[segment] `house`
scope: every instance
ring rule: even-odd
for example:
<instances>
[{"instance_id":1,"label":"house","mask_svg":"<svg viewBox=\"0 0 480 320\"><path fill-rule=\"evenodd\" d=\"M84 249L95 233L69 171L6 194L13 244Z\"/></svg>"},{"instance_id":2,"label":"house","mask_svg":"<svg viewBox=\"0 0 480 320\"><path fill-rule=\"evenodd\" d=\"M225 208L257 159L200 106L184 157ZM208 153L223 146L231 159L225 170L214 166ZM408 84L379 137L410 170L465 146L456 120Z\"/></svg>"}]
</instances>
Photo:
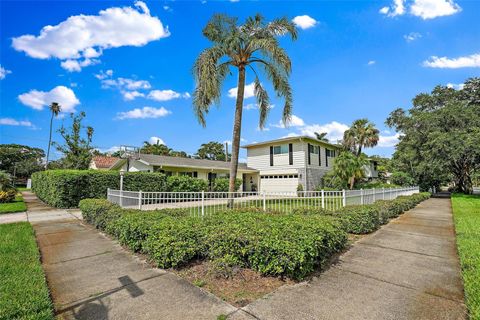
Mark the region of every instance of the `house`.
<instances>
[{"instance_id":1,"label":"house","mask_svg":"<svg viewBox=\"0 0 480 320\"><path fill-rule=\"evenodd\" d=\"M298 186L302 185L303 190L314 190L321 182L323 175L332 169L335 157L338 153L339 146L325 142L306 136L296 136L250 144L242 146L247 152L247 163L239 163L237 177L243 181L241 191L290 192L296 192ZM230 162L200 159L144 154L137 151L132 153L129 157L116 160L108 169L113 170L137 171L150 172L161 172L167 175L184 175L207 180L211 183L216 178L229 178Z\"/></svg>"},{"instance_id":2,"label":"house","mask_svg":"<svg viewBox=\"0 0 480 320\"><path fill-rule=\"evenodd\" d=\"M369 163L364 166L364 170L365 178L369 180L371 180L375 179L379 177L378 172L378 163L376 160L372 159L368 159Z\"/></svg>"},{"instance_id":3,"label":"house","mask_svg":"<svg viewBox=\"0 0 480 320\"><path fill-rule=\"evenodd\" d=\"M93 156L89 166L89 169L102 170L106 170L110 169L113 164L117 162L120 158L109 156Z\"/></svg>"},{"instance_id":4,"label":"house","mask_svg":"<svg viewBox=\"0 0 480 320\"><path fill-rule=\"evenodd\" d=\"M329 171L333 169L334 160L339 151L340 146L321 141L311 137L305 136L295 136L245 145L241 146L247 150L247 166L258 170L257 180L260 191L271 192L289 192L296 191L298 186L302 185L303 190L314 190L321 182L322 177Z\"/></svg>"}]
</instances>

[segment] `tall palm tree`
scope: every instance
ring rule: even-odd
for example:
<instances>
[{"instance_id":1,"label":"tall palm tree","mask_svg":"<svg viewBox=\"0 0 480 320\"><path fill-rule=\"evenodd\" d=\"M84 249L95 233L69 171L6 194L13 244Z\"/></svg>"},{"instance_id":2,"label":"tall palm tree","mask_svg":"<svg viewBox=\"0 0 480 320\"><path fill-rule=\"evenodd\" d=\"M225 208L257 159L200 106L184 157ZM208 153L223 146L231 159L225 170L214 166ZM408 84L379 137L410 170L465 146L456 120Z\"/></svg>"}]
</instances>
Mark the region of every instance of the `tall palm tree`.
<instances>
[{"instance_id":1,"label":"tall palm tree","mask_svg":"<svg viewBox=\"0 0 480 320\"><path fill-rule=\"evenodd\" d=\"M291 62L285 50L280 47L277 37L289 34L294 41L297 37L297 32L294 24L285 18L277 19L267 23L261 15L247 18L243 25L237 25L237 18L217 14L212 17L203 30L203 35L212 42L212 46L202 51L196 60L193 69L196 85L193 97L194 110L201 125L206 126L206 115L213 103L219 103L222 83L231 72L230 68L236 68L238 72L237 91L233 129L232 146L232 157L230 169L229 192L235 191L235 180L237 173L245 83L247 69L253 73L254 81L254 92L259 108L259 127L263 129L270 108L269 96L259 79L257 68L261 69L272 84L277 96L283 97L285 101L282 120L286 125L291 118L292 110L292 94L288 79L291 72Z\"/></svg>"},{"instance_id":2,"label":"tall palm tree","mask_svg":"<svg viewBox=\"0 0 480 320\"><path fill-rule=\"evenodd\" d=\"M56 102L52 102L50 106L49 105L49 109L51 112L50 128L49 135L49 141L47 150L47 154L45 168L46 170L48 167L49 158L52 136L53 117L57 117L61 110L61 108L60 104Z\"/></svg>"},{"instance_id":3,"label":"tall palm tree","mask_svg":"<svg viewBox=\"0 0 480 320\"><path fill-rule=\"evenodd\" d=\"M358 179L364 177L364 172L363 168L368 162L364 155L356 156L352 153L348 151L342 151L339 155L335 160L334 165L334 171L341 180L348 185L350 189L353 189L355 179Z\"/></svg>"},{"instance_id":4,"label":"tall palm tree","mask_svg":"<svg viewBox=\"0 0 480 320\"><path fill-rule=\"evenodd\" d=\"M356 120L352 123L351 127L344 132L344 136L343 141L346 146L354 153L359 157L361 153L363 148L373 147L377 145L379 140L379 131L373 123L369 122L369 120L364 118Z\"/></svg>"},{"instance_id":5,"label":"tall palm tree","mask_svg":"<svg viewBox=\"0 0 480 320\"><path fill-rule=\"evenodd\" d=\"M325 142L329 142L329 141L326 137L328 133L327 132L317 133L319 132L314 132L315 135L317 140Z\"/></svg>"}]
</instances>

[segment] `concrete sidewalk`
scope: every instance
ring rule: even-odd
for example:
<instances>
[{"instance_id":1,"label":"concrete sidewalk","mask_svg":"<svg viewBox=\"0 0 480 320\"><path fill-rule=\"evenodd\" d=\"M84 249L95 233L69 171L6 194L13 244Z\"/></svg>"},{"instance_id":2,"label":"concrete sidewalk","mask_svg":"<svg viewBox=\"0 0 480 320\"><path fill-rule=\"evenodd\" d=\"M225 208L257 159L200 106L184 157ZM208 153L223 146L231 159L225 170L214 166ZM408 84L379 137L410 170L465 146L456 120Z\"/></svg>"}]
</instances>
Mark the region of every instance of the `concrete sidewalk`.
<instances>
[{"instance_id":1,"label":"concrete sidewalk","mask_svg":"<svg viewBox=\"0 0 480 320\"><path fill-rule=\"evenodd\" d=\"M230 319L396 319L466 319L466 310L463 300L463 288L456 249L454 229L450 199L429 199L376 232L355 243L351 249L340 257L338 262L327 271L310 281L290 287L285 287L231 314Z\"/></svg>"},{"instance_id":2,"label":"concrete sidewalk","mask_svg":"<svg viewBox=\"0 0 480 320\"><path fill-rule=\"evenodd\" d=\"M41 253L43 266L54 303L58 319L186 319L216 319L219 315L232 313L237 309L169 272L149 267L115 242L104 236L90 226L85 225L71 211L53 209L43 204L32 195L27 203L29 219L35 229L37 240Z\"/></svg>"}]
</instances>

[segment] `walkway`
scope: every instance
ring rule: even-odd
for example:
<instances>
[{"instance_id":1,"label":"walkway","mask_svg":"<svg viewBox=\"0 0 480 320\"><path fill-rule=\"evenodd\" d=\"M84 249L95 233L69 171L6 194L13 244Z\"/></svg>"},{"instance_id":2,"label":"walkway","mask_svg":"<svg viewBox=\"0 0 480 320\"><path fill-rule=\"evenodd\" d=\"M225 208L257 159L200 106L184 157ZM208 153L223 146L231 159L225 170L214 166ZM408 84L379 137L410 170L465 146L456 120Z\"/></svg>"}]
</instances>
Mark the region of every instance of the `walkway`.
<instances>
[{"instance_id":1,"label":"walkway","mask_svg":"<svg viewBox=\"0 0 480 320\"><path fill-rule=\"evenodd\" d=\"M456 247L450 199L435 198L427 200L376 232L360 240L347 252L341 256L338 262L327 271L311 281L291 287L285 287L262 299L256 301L231 315L231 319L254 319L253 315L258 319L430 319L466 319L466 311L463 301L463 289Z\"/></svg>"},{"instance_id":2,"label":"walkway","mask_svg":"<svg viewBox=\"0 0 480 320\"><path fill-rule=\"evenodd\" d=\"M163 270L151 268L117 244L89 226L83 224L74 211L53 209L44 205L33 196L27 202L29 219L34 227L42 258L42 262L55 307L58 319L86 319L90 320L113 319L215 319L220 315L234 312L235 308L171 273Z\"/></svg>"}]
</instances>

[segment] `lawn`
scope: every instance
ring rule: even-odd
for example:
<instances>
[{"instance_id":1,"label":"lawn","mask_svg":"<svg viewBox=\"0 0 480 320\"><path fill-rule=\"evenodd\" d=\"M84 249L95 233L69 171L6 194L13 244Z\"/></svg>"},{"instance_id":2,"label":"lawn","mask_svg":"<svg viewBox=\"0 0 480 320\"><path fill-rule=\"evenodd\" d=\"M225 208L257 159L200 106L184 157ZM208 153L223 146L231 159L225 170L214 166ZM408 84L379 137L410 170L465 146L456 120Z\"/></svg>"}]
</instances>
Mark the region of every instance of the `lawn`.
<instances>
[{"instance_id":1,"label":"lawn","mask_svg":"<svg viewBox=\"0 0 480 320\"><path fill-rule=\"evenodd\" d=\"M26 205L21 194L18 194L15 199L14 202L8 203L0 203L0 214L8 213L23 212L27 210L27 209Z\"/></svg>"},{"instance_id":2,"label":"lawn","mask_svg":"<svg viewBox=\"0 0 480 320\"><path fill-rule=\"evenodd\" d=\"M50 319L54 319L53 314L53 307L40 261L40 257L33 229L29 223L25 222L9 224L0 225L0 319L33 319L37 320Z\"/></svg>"},{"instance_id":3,"label":"lawn","mask_svg":"<svg viewBox=\"0 0 480 320\"><path fill-rule=\"evenodd\" d=\"M452 198L452 202L456 232L457 236L457 243L462 269L462 273L465 290L466 301L469 311L471 320L480 320L480 228L480 196L455 194Z\"/></svg>"}]
</instances>

